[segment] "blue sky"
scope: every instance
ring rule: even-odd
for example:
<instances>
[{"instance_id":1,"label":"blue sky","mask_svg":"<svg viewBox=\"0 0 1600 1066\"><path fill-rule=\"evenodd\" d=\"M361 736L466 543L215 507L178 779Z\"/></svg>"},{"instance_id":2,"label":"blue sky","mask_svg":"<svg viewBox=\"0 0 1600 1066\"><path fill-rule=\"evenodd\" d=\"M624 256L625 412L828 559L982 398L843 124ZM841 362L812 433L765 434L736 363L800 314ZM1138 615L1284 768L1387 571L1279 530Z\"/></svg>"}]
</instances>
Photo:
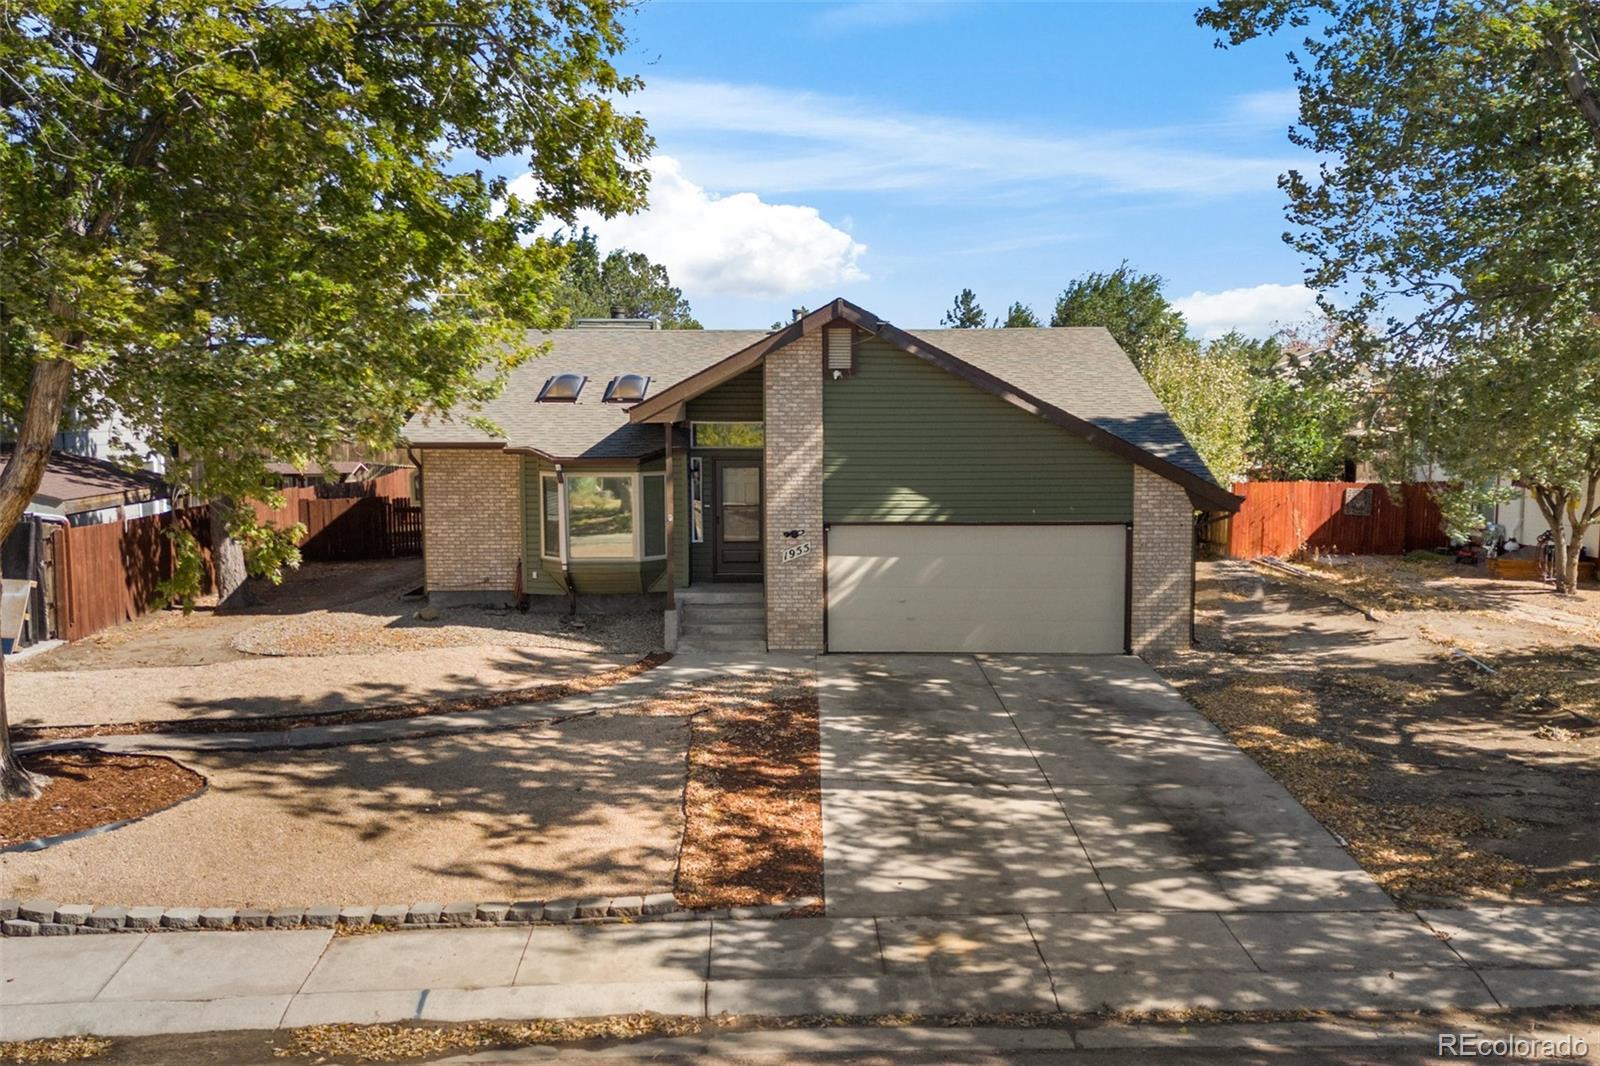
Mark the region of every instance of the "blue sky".
<instances>
[{"instance_id":1,"label":"blue sky","mask_svg":"<svg viewBox=\"0 0 1600 1066\"><path fill-rule=\"evenodd\" d=\"M630 245L665 263L708 327L764 327L796 305L813 306L841 294L905 327L934 325L959 288L971 286L991 315L1022 299L1045 318L1066 281L1090 269L1111 269L1123 259L1162 275L1199 334L1236 325L1257 333L1310 314L1299 261L1279 238L1285 227L1277 174L1310 161L1286 139L1295 99L1283 43L1268 41L1222 51L1193 20L1194 3L695 3L650 0L630 17L632 45L621 65L647 82L630 104L647 117L657 140L651 208L637 217L594 223L603 245Z\"/></svg>"}]
</instances>

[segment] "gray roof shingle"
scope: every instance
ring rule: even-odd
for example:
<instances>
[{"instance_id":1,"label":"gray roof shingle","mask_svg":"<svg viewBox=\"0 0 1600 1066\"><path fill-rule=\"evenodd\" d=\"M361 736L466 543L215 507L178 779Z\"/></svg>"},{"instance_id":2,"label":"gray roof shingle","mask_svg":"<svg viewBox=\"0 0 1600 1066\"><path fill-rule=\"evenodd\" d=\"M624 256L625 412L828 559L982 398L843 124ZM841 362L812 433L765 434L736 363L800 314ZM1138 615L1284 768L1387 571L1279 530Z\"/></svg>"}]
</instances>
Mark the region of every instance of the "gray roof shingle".
<instances>
[{"instance_id":1,"label":"gray roof shingle","mask_svg":"<svg viewBox=\"0 0 1600 1066\"><path fill-rule=\"evenodd\" d=\"M663 447L660 426L629 424L626 405L601 402L608 381L621 373L650 374L650 396L767 336L766 331L573 329L537 335L551 350L513 370L505 390L480 413L501 427L502 434L494 438L459 419L413 417L404 434L413 445L499 443L561 459L629 458L654 453ZM1215 483L1211 474L1110 333L1101 327L1048 327L1024 329L919 329L906 332L1002 380L1041 401L1088 422L1188 472ZM577 403L536 403L539 390L549 376L566 372L584 374L589 378Z\"/></svg>"}]
</instances>

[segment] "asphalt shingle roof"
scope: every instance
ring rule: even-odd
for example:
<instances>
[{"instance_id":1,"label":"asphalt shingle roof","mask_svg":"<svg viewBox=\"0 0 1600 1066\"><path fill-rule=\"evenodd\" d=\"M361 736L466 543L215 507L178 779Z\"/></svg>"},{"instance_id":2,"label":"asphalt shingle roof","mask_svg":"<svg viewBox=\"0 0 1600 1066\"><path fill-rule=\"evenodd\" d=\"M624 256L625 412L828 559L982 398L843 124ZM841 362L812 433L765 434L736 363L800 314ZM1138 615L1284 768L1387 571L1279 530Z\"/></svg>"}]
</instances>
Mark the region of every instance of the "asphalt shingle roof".
<instances>
[{"instance_id":1,"label":"asphalt shingle roof","mask_svg":"<svg viewBox=\"0 0 1600 1066\"><path fill-rule=\"evenodd\" d=\"M608 382L621 373L643 373L652 376L648 397L768 336L767 331L598 329L556 331L536 336L550 343L550 351L513 371L504 392L480 412L500 427L503 434L492 437L461 420L412 418L405 435L415 445L500 443L562 459L629 458L660 451L663 436L659 425L630 425L626 405L601 402ZM1188 472L1214 482L1210 473L1110 333L1099 326L1019 329L916 329L907 332L1049 404L1088 422ZM558 373L582 373L589 378L577 403L536 403L535 398L547 378Z\"/></svg>"}]
</instances>

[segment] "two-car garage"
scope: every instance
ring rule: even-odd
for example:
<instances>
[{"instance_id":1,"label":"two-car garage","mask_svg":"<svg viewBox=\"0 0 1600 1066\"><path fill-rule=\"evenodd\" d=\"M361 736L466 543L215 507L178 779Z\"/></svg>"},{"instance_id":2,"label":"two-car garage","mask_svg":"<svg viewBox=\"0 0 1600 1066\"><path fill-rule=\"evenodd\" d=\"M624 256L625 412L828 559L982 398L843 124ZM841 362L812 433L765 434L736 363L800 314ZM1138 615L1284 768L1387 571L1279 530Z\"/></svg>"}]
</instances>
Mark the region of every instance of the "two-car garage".
<instances>
[{"instance_id":1,"label":"two-car garage","mask_svg":"<svg viewBox=\"0 0 1600 1066\"><path fill-rule=\"evenodd\" d=\"M836 652L920 651L951 652L1119 653L1128 649L1128 578L1129 528L1125 523L1020 525L920 523L832 524L826 533L827 649Z\"/></svg>"}]
</instances>

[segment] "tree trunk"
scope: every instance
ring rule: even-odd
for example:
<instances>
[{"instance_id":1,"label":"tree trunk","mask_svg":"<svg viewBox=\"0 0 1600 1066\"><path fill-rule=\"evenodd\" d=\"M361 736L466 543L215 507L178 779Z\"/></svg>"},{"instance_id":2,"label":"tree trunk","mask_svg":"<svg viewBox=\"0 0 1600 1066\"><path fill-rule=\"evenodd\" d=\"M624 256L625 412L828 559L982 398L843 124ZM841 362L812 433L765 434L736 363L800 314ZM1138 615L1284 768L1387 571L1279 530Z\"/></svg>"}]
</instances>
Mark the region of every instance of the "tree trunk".
<instances>
[{"instance_id":1,"label":"tree trunk","mask_svg":"<svg viewBox=\"0 0 1600 1066\"><path fill-rule=\"evenodd\" d=\"M260 600L248 583L248 572L242 546L228 534L228 527L236 506L231 499L217 498L209 503L209 526L219 610L253 607Z\"/></svg>"},{"instance_id":2,"label":"tree trunk","mask_svg":"<svg viewBox=\"0 0 1600 1066\"><path fill-rule=\"evenodd\" d=\"M17 758L11 744L5 690L4 656L0 654L0 802L15 799L23 799L37 797L48 779L25 769Z\"/></svg>"},{"instance_id":3,"label":"tree trunk","mask_svg":"<svg viewBox=\"0 0 1600 1066\"><path fill-rule=\"evenodd\" d=\"M40 360L33 366L24 410L11 456L0 476L0 544L15 529L42 480L71 383L73 368L71 363L61 360ZM10 743L8 718L6 712L3 655L0 655L0 801L37 796L44 782L43 778L24 769L17 759Z\"/></svg>"},{"instance_id":4,"label":"tree trunk","mask_svg":"<svg viewBox=\"0 0 1600 1066\"><path fill-rule=\"evenodd\" d=\"M16 527L42 480L72 380L73 364L63 360L41 360L35 363L31 373L25 405L10 458L0 475L0 543Z\"/></svg>"}]
</instances>

